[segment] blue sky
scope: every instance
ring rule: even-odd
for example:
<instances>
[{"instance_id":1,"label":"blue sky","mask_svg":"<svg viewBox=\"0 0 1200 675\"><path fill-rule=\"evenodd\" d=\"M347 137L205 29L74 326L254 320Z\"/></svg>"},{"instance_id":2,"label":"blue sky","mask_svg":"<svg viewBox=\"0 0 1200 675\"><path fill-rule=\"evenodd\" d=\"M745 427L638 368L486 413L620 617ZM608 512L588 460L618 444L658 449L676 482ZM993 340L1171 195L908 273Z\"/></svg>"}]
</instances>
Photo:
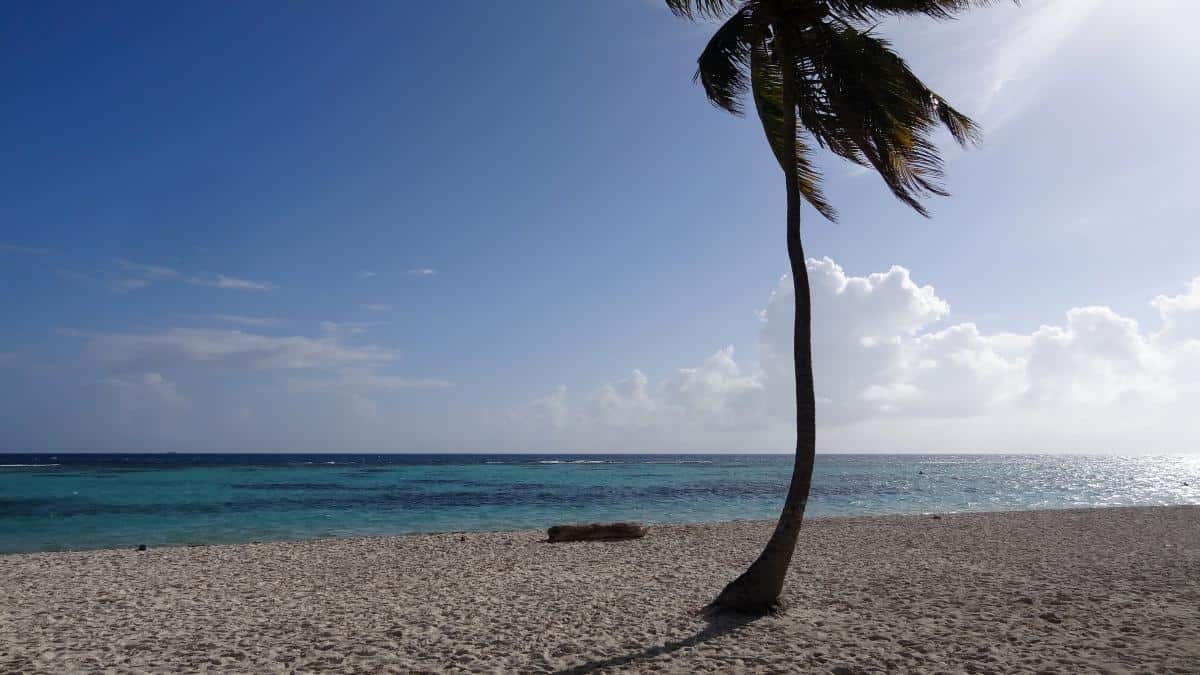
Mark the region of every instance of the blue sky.
<instances>
[{"instance_id":1,"label":"blue sky","mask_svg":"<svg viewBox=\"0 0 1200 675\"><path fill-rule=\"evenodd\" d=\"M783 296L771 296L787 266L783 246L781 179L754 120L733 118L708 106L690 74L712 26L682 23L654 1L599 3L255 3L248 5L17 3L0 8L0 148L0 312L0 450L720 450L789 448L784 365L774 358ZM949 198L931 203L935 218L924 220L891 198L876 177L830 161L827 190L843 216L834 226L805 211L806 247L830 291L816 302L831 347L821 348L822 449L1195 451L1187 413L1200 385L1200 240L1190 178L1200 141L1185 125L1200 112L1200 97L1175 72L1197 55L1186 29L1197 10L1187 2L1032 1L977 11L957 22L894 21L882 27L930 85L985 125L985 144L969 153L948 149ZM934 338L962 325L975 326L976 341L932 353Z\"/></svg>"}]
</instances>

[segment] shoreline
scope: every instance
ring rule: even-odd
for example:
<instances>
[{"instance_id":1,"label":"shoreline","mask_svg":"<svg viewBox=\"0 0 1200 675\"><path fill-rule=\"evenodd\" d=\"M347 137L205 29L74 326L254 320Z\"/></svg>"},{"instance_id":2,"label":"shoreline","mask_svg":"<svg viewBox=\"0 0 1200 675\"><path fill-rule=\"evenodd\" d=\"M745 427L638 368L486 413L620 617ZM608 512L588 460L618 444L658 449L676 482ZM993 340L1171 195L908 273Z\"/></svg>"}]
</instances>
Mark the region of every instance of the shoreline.
<instances>
[{"instance_id":1,"label":"shoreline","mask_svg":"<svg viewBox=\"0 0 1200 675\"><path fill-rule=\"evenodd\" d=\"M925 515L826 517L807 520L784 592L785 612L751 621L707 620L695 613L758 554L773 522L755 521L653 526L644 540L546 544L544 530L397 535L246 544L14 554L0 558L0 669L36 672L151 671L282 672L340 671L707 672L1039 671L1194 672L1200 669L1200 506L1070 509Z\"/></svg>"},{"instance_id":2,"label":"shoreline","mask_svg":"<svg viewBox=\"0 0 1200 675\"><path fill-rule=\"evenodd\" d=\"M451 535L521 535L546 532L547 528L422 531L389 534L339 535L289 539L268 539L245 541L194 542L146 545L148 550L251 546L274 544L297 544L317 542L384 540L417 537L433 537ZM850 521L884 519L912 519L978 515L1001 515L1048 512L1061 513L1134 509L1200 508L1200 504L1185 504L1096 506L1028 509L1015 509L995 511L939 511L935 512L805 516L802 530L812 524L828 521ZM776 519L741 519L710 521L685 521L659 522L630 519L625 522L637 522L651 529L664 528L738 525L774 527ZM13 552L0 552L0 561L17 556L107 552L136 550L136 546L107 547ZM595 521L570 521L564 520L553 524L582 524Z\"/></svg>"}]
</instances>

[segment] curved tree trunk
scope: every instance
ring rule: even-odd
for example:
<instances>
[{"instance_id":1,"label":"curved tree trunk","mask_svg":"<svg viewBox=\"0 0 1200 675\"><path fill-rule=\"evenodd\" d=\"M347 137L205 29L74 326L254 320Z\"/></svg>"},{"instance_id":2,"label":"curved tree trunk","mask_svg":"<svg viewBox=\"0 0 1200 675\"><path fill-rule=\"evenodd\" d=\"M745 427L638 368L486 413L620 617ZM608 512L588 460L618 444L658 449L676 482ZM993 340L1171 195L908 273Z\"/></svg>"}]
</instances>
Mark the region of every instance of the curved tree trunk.
<instances>
[{"instance_id":1,"label":"curved tree trunk","mask_svg":"<svg viewBox=\"0 0 1200 675\"><path fill-rule=\"evenodd\" d=\"M782 86L785 132L783 156L791 160L784 164L787 192L787 246L795 298L794 346L797 438L793 474L783 509L774 532L762 553L746 571L726 587L712 604L713 608L749 612L764 612L776 606L796 544L810 489L815 457L815 400L811 348L811 303L808 277L800 234L800 197L797 167L795 163L797 122L795 84L790 50L784 39L784 30L775 33L775 48L782 66Z\"/></svg>"}]
</instances>

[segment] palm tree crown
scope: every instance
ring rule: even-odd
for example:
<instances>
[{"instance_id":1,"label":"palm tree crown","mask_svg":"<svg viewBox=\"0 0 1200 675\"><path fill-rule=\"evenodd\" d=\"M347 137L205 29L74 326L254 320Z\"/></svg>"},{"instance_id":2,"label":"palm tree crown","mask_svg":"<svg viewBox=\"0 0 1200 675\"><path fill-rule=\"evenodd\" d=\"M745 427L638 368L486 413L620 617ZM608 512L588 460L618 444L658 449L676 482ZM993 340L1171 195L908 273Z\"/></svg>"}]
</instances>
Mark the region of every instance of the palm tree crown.
<instances>
[{"instance_id":1,"label":"palm tree crown","mask_svg":"<svg viewBox=\"0 0 1200 675\"><path fill-rule=\"evenodd\" d=\"M919 200L930 195L944 195L942 162L932 135L942 125L961 146L979 140L977 125L921 81L885 39L875 34L869 22L895 15L919 14L944 20L971 6L991 4L999 0L667 0L668 7L677 15L694 20L728 18L715 33L698 59L697 77L712 104L740 116L745 98L750 93L767 137L781 165L786 165L782 100L783 68L792 69L799 126L794 153L801 196L827 219L836 220L837 214L820 190L820 175L811 162L812 142L850 161L876 170L897 198L924 215L929 215ZM783 64L775 44L775 36L785 31L791 64Z\"/></svg>"}]
</instances>

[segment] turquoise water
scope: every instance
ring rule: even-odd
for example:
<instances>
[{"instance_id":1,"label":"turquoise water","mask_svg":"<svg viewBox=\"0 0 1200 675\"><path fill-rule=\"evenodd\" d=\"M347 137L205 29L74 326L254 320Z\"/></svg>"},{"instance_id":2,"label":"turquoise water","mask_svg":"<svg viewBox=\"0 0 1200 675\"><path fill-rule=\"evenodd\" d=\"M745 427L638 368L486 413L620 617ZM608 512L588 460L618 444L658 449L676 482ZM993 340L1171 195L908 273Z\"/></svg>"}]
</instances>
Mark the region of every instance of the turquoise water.
<instances>
[{"instance_id":1,"label":"turquoise water","mask_svg":"<svg viewBox=\"0 0 1200 675\"><path fill-rule=\"evenodd\" d=\"M0 457L0 552L218 543L425 532L523 529L577 521L638 520L653 523L775 518L792 469L790 455L188 455L6 455ZM1200 504L1200 458L1170 457L820 455L808 513L819 516L1010 510L1131 505Z\"/></svg>"}]
</instances>

